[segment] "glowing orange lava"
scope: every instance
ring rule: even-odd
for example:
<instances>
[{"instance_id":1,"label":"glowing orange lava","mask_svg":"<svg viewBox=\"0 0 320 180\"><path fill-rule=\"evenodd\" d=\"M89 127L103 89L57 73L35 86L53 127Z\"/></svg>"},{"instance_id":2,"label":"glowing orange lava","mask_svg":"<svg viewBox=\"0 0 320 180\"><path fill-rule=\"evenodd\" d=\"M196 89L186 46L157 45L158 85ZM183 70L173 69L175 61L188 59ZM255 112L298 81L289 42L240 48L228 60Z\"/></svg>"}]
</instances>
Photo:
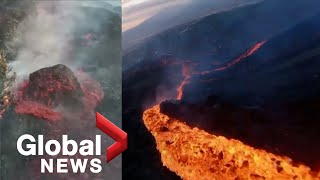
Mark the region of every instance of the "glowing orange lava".
<instances>
[{"instance_id":1,"label":"glowing orange lava","mask_svg":"<svg viewBox=\"0 0 320 180\"><path fill-rule=\"evenodd\" d=\"M255 45L246 52L234 60L221 67L214 70L215 71L219 71L227 69L234 65L238 63L243 59L253 54L254 53L265 44L266 41L261 41L263 42L260 42Z\"/></svg>"},{"instance_id":2,"label":"glowing orange lava","mask_svg":"<svg viewBox=\"0 0 320 180\"><path fill-rule=\"evenodd\" d=\"M182 73L184 77L183 81L181 82L177 89L178 94L176 99L179 100L181 100L182 99L184 86L188 83L188 79L189 80L191 76L190 75L190 71L189 67L185 64L183 64L182 71Z\"/></svg>"},{"instance_id":3,"label":"glowing orange lava","mask_svg":"<svg viewBox=\"0 0 320 180\"><path fill-rule=\"evenodd\" d=\"M163 164L182 178L187 180L202 179L212 180L259 179L284 180L292 179L301 180L315 180L320 179L320 174L311 171L310 168L304 165L294 165L290 158L280 156L269 153L263 150L253 148L237 140L232 139L228 139L224 137L211 134L197 128L192 128L176 119L172 119L159 111L161 106L157 105L143 112L143 120L145 125L155 138L158 150L159 150Z\"/></svg>"},{"instance_id":4,"label":"glowing orange lava","mask_svg":"<svg viewBox=\"0 0 320 180\"><path fill-rule=\"evenodd\" d=\"M193 74L199 74L203 75L218 71L226 70L227 69L242 61L245 58L253 54L259 49L267 42L265 41L263 41L256 44L251 48L247 51L235 59L220 67L215 69L202 71L198 72L194 72ZM217 64L216 62L213 64Z\"/></svg>"}]
</instances>

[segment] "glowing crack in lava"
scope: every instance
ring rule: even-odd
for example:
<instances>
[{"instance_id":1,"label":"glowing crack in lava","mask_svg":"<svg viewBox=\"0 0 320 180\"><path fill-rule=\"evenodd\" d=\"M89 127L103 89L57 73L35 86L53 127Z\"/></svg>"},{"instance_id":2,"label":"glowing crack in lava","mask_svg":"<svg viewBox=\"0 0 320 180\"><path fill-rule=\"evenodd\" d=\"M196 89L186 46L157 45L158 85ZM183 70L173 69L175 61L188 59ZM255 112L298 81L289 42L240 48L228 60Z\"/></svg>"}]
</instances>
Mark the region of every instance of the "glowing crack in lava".
<instances>
[{"instance_id":1,"label":"glowing crack in lava","mask_svg":"<svg viewBox=\"0 0 320 180\"><path fill-rule=\"evenodd\" d=\"M97 106L99 102L101 102L104 96L104 92L102 87L101 84L92 78L91 78L89 74L86 73L82 70L78 70L80 71L76 71L75 73L79 80L81 88L84 94L84 96L83 101L86 107L86 109L92 110Z\"/></svg>"},{"instance_id":2,"label":"glowing crack in lava","mask_svg":"<svg viewBox=\"0 0 320 180\"><path fill-rule=\"evenodd\" d=\"M189 65L183 64L182 69L182 73L184 78L179 86L178 86L177 90L178 94L177 96L177 100L181 100L182 99L184 86L188 83L188 79L189 80L191 76L190 75L190 70L188 66Z\"/></svg>"},{"instance_id":3,"label":"glowing crack in lava","mask_svg":"<svg viewBox=\"0 0 320 180\"><path fill-rule=\"evenodd\" d=\"M244 53L242 54L238 57L224 65L218 68L212 70L208 70L199 72L195 72L194 74L201 74L203 75L218 71L222 71L227 69L237 64L243 60L245 58L252 55L253 54L264 45L267 41L262 41L256 44Z\"/></svg>"},{"instance_id":4,"label":"glowing crack in lava","mask_svg":"<svg viewBox=\"0 0 320 180\"><path fill-rule=\"evenodd\" d=\"M289 179L306 180L320 179L320 173L317 174L311 171L309 167L302 165L295 166L290 158L275 155L259 149L255 149L236 140L210 134L197 128L192 128L176 119L172 119L159 111L161 106L157 105L143 112L143 120L145 125L155 138L158 150L159 150L163 164L182 178L187 180L202 179L223 179L227 180L244 179L260 179L285 180Z\"/></svg>"},{"instance_id":5,"label":"glowing crack in lava","mask_svg":"<svg viewBox=\"0 0 320 180\"><path fill-rule=\"evenodd\" d=\"M215 71L219 71L227 69L238 63L245 58L253 54L254 53L263 46L266 42L267 41L263 41L261 42L260 42L255 45L246 52L243 54L239 56L239 57L223 66L214 70Z\"/></svg>"},{"instance_id":6,"label":"glowing crack in lava","mask_svg":"<svg viewBox=\"0 0 320 180\"><path fill-rule=\"evenodd\" d=\"M67 113L82 113L87 115L94 110L94 109L104 96L104 93L100 84L89 76L89 75L81 71L74 73L64 65L57 65L55 66L41 69L31 74L30 75L29 79L20 84L18 91L15 94L15 111L19 114L28 114L43 119L54 121L63 119L64 112L67 107L77 111L69 112ZM62 111L57 107L62 107Z\"/></svg>"}]
</instances>

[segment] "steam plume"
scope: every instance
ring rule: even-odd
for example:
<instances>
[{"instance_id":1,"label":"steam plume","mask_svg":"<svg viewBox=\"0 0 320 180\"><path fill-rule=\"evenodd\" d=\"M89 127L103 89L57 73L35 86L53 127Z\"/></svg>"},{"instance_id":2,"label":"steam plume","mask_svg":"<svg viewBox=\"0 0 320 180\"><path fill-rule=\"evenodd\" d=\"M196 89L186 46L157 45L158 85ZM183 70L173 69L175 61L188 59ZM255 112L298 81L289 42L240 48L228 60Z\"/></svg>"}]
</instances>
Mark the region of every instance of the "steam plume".
<instances>
[{"instance_id":1,"label":"steam plume","mask_svg":"<svg viewBox=\"0 0 320 180\"><path fill-rule=\"evenodd\" d=\"M84 17L79 8L79 6L76 1L40 1L35 3L35 5L31 12L17 27L14 33L13 39L9 42L7 44L9 51L15 55L13 61L9 64L17 74L17 79L20 80L27 76L40 68L50 66L57 64L62 64L71 65L70 59L68 57L72 48L71 42L77 29L77 27L74 20L77 18L78 20Z\"/></svg>"}]
</instances>

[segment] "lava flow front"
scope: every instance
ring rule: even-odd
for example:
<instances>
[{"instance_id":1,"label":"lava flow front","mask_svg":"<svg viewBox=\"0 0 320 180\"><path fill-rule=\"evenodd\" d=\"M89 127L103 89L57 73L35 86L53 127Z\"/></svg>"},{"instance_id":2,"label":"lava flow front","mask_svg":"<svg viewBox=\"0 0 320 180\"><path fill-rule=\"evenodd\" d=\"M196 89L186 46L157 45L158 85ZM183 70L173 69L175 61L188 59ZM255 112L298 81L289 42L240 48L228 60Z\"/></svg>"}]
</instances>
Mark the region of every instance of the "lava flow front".
<instances>
[{"instance_id":1,"label":"lava flow front","mask_svg":"<svg viewBox=\"0 0 320 180\"><path fill-rule=\"evenodd\" d=\"M302 165L295 166L290 158L275 155L266 151L253 148L244 144L240 141L210 134L197 128L192 128L176 119L172 119L159 111L161 106L157 105L144 112L143 117L144 123L148 129L156 139L157 148L161 154L161 159L164 165L184 179L209 179L223 179L227 180L232 179L273 179L280 180L291 179L302 180L320 179L320 174L312 173L309 167Z\"/></svg>"}]
</instances>

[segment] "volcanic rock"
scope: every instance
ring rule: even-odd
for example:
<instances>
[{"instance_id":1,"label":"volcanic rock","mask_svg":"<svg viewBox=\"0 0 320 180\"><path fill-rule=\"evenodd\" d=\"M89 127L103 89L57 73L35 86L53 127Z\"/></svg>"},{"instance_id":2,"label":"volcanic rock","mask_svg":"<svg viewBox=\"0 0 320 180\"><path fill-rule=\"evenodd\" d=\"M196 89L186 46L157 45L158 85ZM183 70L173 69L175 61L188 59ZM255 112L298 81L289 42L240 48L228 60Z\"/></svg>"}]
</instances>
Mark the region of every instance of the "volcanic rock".
<instances>
[{"instance_id":1,"label":"volcanic rock","mask_svg":"<svg viewBox=\"0 0 320 180\"><path fill-rule=\"evenodd\" d=\"M25 100L28 100L40 103L46 105L50 107L56 107L60 105L69 107L80 106L84 103L82 103L83 94L80 83L78 81L75 75L67 66L60 64L50 67L43 68L30 74L29 79L29 83L22 98Z\"/></svg>"}]
</instances>

